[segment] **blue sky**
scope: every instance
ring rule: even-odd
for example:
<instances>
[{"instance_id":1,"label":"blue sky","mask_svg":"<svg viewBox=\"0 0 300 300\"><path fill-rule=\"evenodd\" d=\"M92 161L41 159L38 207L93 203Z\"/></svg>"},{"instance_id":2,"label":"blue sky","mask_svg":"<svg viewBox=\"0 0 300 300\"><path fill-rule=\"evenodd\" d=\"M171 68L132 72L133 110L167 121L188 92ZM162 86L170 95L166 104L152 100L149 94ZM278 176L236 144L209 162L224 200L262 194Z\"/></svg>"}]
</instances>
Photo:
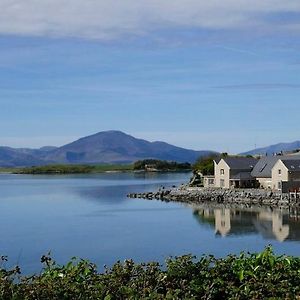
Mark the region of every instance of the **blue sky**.
<instances>
[{"instance_id":1,"label":"blue sky","mask_svg":"<svg viewBox=\"0 0 300 300\"><path fill-rule=\"evenodd\" d=\"M236 0L206 2L193 0L139 1L124 0L114 5L103 1L56 0L34 1L15 1L1 0L0 5L0 144L16 147L38 147L46 145L60 145L102 130L118 129L138 137L150 140L162 140L184 147L196 149L210 149L235 153L278 142L299 140L300 88L300 1L254 1L249 8L248 1Z\"/></svg>"}]
</instances>

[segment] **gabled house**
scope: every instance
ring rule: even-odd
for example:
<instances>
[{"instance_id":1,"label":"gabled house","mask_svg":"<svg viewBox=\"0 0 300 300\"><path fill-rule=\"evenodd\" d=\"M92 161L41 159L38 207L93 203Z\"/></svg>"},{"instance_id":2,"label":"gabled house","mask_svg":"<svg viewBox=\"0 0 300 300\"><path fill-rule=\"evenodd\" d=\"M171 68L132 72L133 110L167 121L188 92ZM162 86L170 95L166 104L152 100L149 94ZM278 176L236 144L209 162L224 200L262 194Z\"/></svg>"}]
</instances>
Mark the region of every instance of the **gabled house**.
<instances>
[{"instance_id":1,"label":"gabled house","mask_svg":"<svg viewBox=\"0 0 300 300\"><path fill-rule=\"evenodd\" d=\"M275 190L282 190L283 188L283 184L285 184L287 190L290 185L291 189L293 187L300 187L300 159L294 160L296 159L279 159L276 163L272 169L272 188Z\"/></svg>"},{"instance_id":2,"label":"gabled house","mask_svg":"<svg viewBox=\"0 0 300 300\"><path fill-rule=\"evenodd\" d=\"M215 183L215 187L226 188L247 188L254 187L256 183L255 178L251 174L254 167L257 163L257 159L253 158L243 157L228 157L220 159L214 161Z\"/></svg>"},{"instance_id":3,"label":"gabled house","mask_svg":"<svg viewBox=\"0 0 300 300\"><path fill-rule=\"evenodd\" d=\"M272 169L277 162L279 160L280 156L266 156L261 158L260 158L256 165L254 167L251 173L251 176L255 178L258 181L261 188L270 189L272 189Z\"/></svg>"},{"instance_id":4,"label":"gabled house","mask_svg":"<svg viewBox=\"0 0 300 300\"><path fill-rule=\"evenodd\" d=\"M289 161L293 161L300 160L300 156L298 155L279 155L277 156L267 156L260 158L256 165L251 173L252 176L256 178L256 179L259 183L261 188L270 189L278 189L277 179L272 178L277 174L271 172L273 171L272 170L279 160Z\"/></svg>"}]
</instances>

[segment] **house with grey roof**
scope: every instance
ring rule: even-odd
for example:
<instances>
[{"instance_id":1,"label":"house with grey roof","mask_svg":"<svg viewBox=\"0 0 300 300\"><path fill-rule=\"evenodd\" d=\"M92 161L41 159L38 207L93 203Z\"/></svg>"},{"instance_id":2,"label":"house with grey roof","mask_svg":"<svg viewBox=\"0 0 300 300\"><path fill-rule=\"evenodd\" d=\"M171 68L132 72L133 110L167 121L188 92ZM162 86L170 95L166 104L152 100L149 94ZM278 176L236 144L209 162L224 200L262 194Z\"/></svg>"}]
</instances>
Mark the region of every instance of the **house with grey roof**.
<instances>
[{"instance_id":1,"label":"house with grey roof","mask_svg":"<svg viewBox=\"0 0 300 300\"><path fill-rule=\"evenodd\" d=\"M278 160L272 169L272 189L277 190L281 190L287 193L289 189L294 188L292 189L298 188L296 189L300 188L300 159L287 159L283 158Z\"/></svg>"},{"instance_id":2,"label":"house with grey roof","mask_svg":"<svg viewBox=\"0 0 300 300\"><path fill-rule=\"evenodd\" d=\"M299 154L297 155L286 155L280 156L282 155L274 156L267 156L260 158L260 159L255 166L251 173L252 176L256 178L257 182L258 181L261 188L270 189L277 189L278 185L273 183L274 182L272 172L272 170L277 162L280 160L291 161L300 160L300 158Z\"/></svg>"},{"instance_id":3,"label":"house with grey roof","mask_svg":"<svg viewBox=\"0 0 300 300\"><path fill-rule=\"evenodd\" d=\"M251 174L251 173L258 161L257 159L249 157L226 157L214 161L215 185L215 187L226 188L247 188L254 187L256 183L256 179Z\"/></svg>"},{"instance_id":4,"label":"house with grey roof","mask_svg":"<svg viewBox=\"0 0 300 300\"><path fill-rule=\"evenodd\" d=\"M268 189L272 189L272 169L279 159L281 157L277 156L265 156L260 159L252 170L251 175L253 177L259 182L259 186L262 188Z\"/></svg>"}]
</instances>

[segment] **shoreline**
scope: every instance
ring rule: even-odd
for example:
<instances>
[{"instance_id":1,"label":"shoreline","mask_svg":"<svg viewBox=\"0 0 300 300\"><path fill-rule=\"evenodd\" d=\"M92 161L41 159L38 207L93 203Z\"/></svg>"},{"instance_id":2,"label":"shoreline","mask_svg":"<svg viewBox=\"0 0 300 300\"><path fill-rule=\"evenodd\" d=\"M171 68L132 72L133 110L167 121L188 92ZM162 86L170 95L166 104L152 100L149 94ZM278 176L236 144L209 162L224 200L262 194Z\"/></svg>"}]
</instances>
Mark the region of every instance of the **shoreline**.
<instances>
[{"instance_id":1,"label":"shoreline","mask_svg":"<svg viewBox=\"0 0 300 300\"><path fill-rule=\"evenodd\" d=\"M182 186L178 188L166 189L161 189L155 192L141 193L131 193L126 196L129 198L140 198L150 200L158 200L166 202L176 202L194 205L204 204L212 206L213 205L243 205L247 207L252 206L260 206L285 209L291 207L300 207L300 199L290 199L289 194L281 194L280 192L276 192L260 189L233 189L207 188L201 188Z\"/></svg>"},{"instance_id":2,"label":"shoreline","mask_svg":"<svg viewBox=\"0 0 300 300\"><path fill-rule=\"evenodd\" d=\"M0 174L23 175L87 175L108 173L125 173L144 174L148 174L175 173L189 173L192 171L190 170L161 170L153 171L135 170L127 169L121 170L115 169L117 170L103 170L88 172L65 172L67 173L59 172L35 172L35 173L15 171L11 170L12 171L2 171L0 168Z\"/></svg>"}]
</instances>

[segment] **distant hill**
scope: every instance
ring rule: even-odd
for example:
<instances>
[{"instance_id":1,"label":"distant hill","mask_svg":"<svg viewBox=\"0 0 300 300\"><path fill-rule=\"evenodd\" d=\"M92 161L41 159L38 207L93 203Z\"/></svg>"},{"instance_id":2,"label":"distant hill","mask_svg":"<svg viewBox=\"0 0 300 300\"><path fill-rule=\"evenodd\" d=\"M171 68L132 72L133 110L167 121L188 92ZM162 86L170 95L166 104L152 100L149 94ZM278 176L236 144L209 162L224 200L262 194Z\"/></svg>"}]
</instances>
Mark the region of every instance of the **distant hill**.
<instances>
[{"instance_id":1,"label":"distant hill","mask_svg":"<svg viewBox=\"0 0 300 300\"><path fill-rule=\"evenodd\" d=\"M49 151L52 151L57 148L48 146L39 149L19 148L4 147L0 147L0 167L10 167L23 166L42 165L46 164L44 158L48 155Z\"/></svg>"},{"instance_id":2,"label":"distant hill","mask_svg":"<svg viewBox=\"0 0 300 300\"><path fill-rule=\"evenodd\" d=\"M131 163L138 160L150 158L164 160L193 163L198 157L207 155L214 152L209 150L201 151L196 151L178 147L162 142L151 142L131 136L120 131L106 131L85 137L61 147L43 147L39 149L17 149L6 147L0 147L0 166L26 166L52 164L56 163L67 164L82 164Z\"/></svg>"},{"instance_id":3,"label":"distant hill","mask_svg":"<svg viewBox=\"0 0 300 300\"><path fill-rule=\"evenodd\" d=\"M286 143L280 143L276 144L261 148L251 150L247 152L241 153L244 155L263 155L267 154L269 155L274 153L278 153L282 151L284 152L287 151L293 151L299 149L300 149L300 141L294 141L296 142Z\"/></svg>"}]
</instances>

